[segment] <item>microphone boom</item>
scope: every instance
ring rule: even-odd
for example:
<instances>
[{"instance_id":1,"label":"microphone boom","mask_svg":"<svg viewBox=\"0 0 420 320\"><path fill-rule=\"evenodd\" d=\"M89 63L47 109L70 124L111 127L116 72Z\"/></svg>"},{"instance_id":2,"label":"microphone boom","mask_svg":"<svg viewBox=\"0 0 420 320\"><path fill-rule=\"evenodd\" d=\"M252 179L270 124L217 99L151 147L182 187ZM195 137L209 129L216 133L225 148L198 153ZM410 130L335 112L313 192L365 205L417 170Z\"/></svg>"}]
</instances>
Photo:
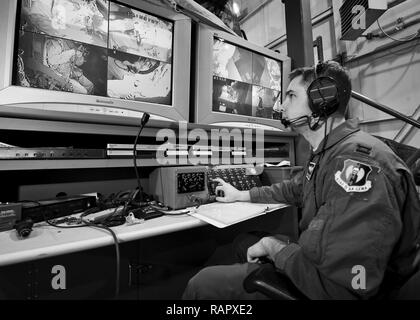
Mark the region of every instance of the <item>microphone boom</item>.
<instances>
[{"instance_id":1,"label":"microphone boom","mask_svg":"<svg viewBox=\"0 0 420 320\"><path fill-rule=\"evenodd\" d=\"M310 119L308 115L298 117L291 120L286 120L288 119L283 118L283 114L284 113L280 112L280 120L281 122L285 127L286 128L293 125L294 126L296 127L301 126L305 124L310 124ZM303 121L302 123L302 119L305 119L304 123Z\"/></svg>"}]
</instances>

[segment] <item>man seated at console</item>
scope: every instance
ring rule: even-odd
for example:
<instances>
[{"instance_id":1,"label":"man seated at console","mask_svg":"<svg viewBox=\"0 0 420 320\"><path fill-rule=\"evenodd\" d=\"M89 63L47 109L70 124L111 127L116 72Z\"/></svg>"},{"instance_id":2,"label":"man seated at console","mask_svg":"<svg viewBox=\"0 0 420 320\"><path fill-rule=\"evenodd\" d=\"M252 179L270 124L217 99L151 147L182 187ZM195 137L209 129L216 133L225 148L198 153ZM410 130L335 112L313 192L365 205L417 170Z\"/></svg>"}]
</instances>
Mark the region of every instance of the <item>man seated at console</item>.
<instances>
[{"instance_id":1,"label":"man seated at console","mask_svg":"<svg viewBox=\"0 0 420 320\"><path fill-rule=\"evenodd\" d=\"M345 69L335 62L320 63L316 67L295 69L291 74L285 101L281 107L283 124L289 125L310 143L312 150L303 172L292 179L267 187L254 188L249 191L239 191L222 180L217 188L225 194L216 199L221 202L247 201L268 203L273 201L291 204L302 208L302 217L299 224L300 235L297 243L291 243L282 237L268 236L255 240L244 255L247 260L235 265L209 267L202 270L190 280L183 296L184 299L254 299L265 298L261 293L248 294L243 288L243 280L253 270L259 267L258 263L262 258L270 260L279 272L288 277L299 290L310 299L367 299L385 295L390 288L398 288L415 270L415 256L419 247L420 219L420 205L412 174L400 158L394 154L388 146L370 135L359 130L355 119L345 120L345 115L351 92L351 82ZM356 277L355 271L364 270L365 281L354 281Z\"/></svg>"}]
</instances>

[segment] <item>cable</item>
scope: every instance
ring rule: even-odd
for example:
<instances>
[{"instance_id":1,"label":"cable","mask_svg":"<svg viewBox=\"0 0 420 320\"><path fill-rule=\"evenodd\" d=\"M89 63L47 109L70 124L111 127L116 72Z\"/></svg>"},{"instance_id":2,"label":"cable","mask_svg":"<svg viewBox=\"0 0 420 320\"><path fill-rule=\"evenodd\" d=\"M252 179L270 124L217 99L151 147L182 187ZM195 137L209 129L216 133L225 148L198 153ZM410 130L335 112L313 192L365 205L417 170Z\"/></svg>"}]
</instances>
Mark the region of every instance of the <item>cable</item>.
<instances>
[{"instance_id":1,"label":"cable","mask_svg":"<svg viewBox=\"0 0 420 320\"><path fill-rule=\"evenodd\" d=\"M82 222L87 226L95 228L103 229L107 231L112 235L116 252L116 273L115 294L115 299L118 299L120 288L120 255L119 242L117 237L115 233L112 229L105 225L92 223L83 218L89 214L89 210L87 210L87 211L81 214L80 217Z\"/></svg>"},{"instance_id":2,"label":"cable","mask_svg":"<svg viewBox=\"0 0 420 320\"><path fill-rule=\"evenodd\" d=\"M117 237L115 233L112 229L108 227L103 225L91 224L91 223L84 220L81 220L88 226L106 230L107 231L112 235L116 252L116 274L115 293L115 297L113 297L117 300L119 296L120 286L120 255L119 242Z\"/></svg>"},{"instance_id":3,"label":"cable","mask_svg":"<svg viewBox=\"0 0 420 320\"><path fill-rule=\"evenodd\" d=\"M67 229L74 228L78 228L85 227L85 225L69 226L61 226L51 222L55 220L52 220L47 218L45 213L43 210L42 214L45 221L48 225L58 228ZM40 206L42 205L39 201L33 200L19 200L18 203L34 203ZM50 210L48 207L45 207L45 209ZM89 210L91 210L90 208Z\"/></svg>"},{"instance_id":4,"label":"cable","mask_svg":"<svg viewBox=\"0 0 420 320\"><path fill-rule=\"evenodd\" d=\"M247 40L248 40L246 33L243 29L240 29L241 34L244 39Z\"/></svg>"},{"instance_id":5,"label":"cable","mask_svg":"<svg viewBox=\"0 0 420 320\"><path fill-rule=\"evenodd\" d=\"M94 227L106 230L112 235L114 243L116 254L116 278L114 298L118 300L120 288L120 255L119 242L117 237L114 231L110 228L105 225L91 223L82 218L93 212L92 208L84 212L80 216L82 225L74 226L59 226L53 223L49 220L45 220L46 223L52 226L57 228L68 229L73 228L90 227ZM114 213L110 216L113 216L117 210L117 207ZM45 219L45 213L43 218Z\"/></svg>"},{"instance_id":6,"label":"cable","mask_svg":"<svg viewBox=\"0 0 420 320\"><path fill-rule=\"evenodd\" d=\"M115 299L117 299L119 295L120 287L120 254L118 238L117 237L113 230L106 226L102 225L97 225L92 223L82 218L93 212L95 208L91 208L83 212L80 216L80 221L84 224L75 226L60 226L51 222L51 220L47 218L45 212L43 212L43 218L47 224L53 227L64 229L78 228L87 227L94 227L106 230L111 233L113 238L116 252L116 274L115 295ZM18 202L34 203L40 206L42 205L39 201L31 200L21 200ZM45 209L50 210L46 206Z\"/></svg>"},{"instance_id":7,"label":"cable","mask_svg":"<svg viewBox=\"0 0 420 320\"><path fill-rule=\"evenodd\" d=\"M325 150L326 152L326 147L329 135L330 135L333 123L333 121L331 121L330 128L327 136L327 126L328 124L327 117L325 117L324 126L324 136L322 148L319 154L320 155L318 161L320 163L324 154ZM316 210L316 213L319 209L318 202L317 203L316 186L316 178L318 167L317 169L315 165L313 174L314 184L314 198ZM311 160L311 162L313 158L312 156Z\"/></svg>"},{"instance_id":8,"label":"cable","mask_svg":"<svg viewBox=\"0 0 420 320\"><path fill-rule=\"evenodd\" d=\"M410 36L406 36L408 37L398 39L393 37L386 32L385 31L380 24L379 19L377 19L377 22L378 26L384 35L389 38L395 41L402 42L407 42L411 41L417 37L419 36L419 31L418 31L414 34Z\"/></svg>"}]
</instances>

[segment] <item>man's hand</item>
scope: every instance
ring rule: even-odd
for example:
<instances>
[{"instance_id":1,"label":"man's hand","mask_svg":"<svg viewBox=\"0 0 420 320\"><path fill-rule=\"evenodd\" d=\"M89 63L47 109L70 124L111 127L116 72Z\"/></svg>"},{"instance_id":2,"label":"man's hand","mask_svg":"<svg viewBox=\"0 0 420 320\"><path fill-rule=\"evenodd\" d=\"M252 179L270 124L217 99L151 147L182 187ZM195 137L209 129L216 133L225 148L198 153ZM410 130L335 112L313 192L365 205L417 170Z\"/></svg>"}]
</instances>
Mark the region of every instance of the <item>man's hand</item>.
<instances>
[{"instance_id":1,"label":"man's hand","mask_svg":"<svg viewBox=\"0 0 420 320\"><path fill-rule=\"evenodd\" d=\"M247 261L253 263L258 262L260 257L267 257L273 261L275 260L275 257L279 251L280 251L287 245L284 242L273 237L264 237L258 242L252 246L248 248L247 255Z\"/></svg>"},{"instance_id":2,"label":"man's hand","mask_svg":"<svg viewBox=\"0 0 420 320\"><path fill-rule=\"evenodd\" d=\"M228 183L226 183L223 179L217 178L212 179L220 184L215 188L216 196L220 190L221 191L225 194L222 197L218 196L216 197L216 201L228 203L230 202L241 201L250 201L250 196L249 191L240 191Z\"/></svg>"}]
</instances>

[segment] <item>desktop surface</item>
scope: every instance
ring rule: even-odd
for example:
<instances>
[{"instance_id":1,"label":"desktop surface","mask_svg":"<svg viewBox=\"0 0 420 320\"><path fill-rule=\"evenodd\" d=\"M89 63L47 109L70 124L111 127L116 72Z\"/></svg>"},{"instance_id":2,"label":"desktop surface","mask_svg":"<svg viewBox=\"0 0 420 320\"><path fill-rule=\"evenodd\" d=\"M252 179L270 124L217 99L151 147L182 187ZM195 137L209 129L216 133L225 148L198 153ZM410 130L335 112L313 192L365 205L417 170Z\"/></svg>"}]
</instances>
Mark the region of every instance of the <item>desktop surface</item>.
<instances>
[{"instance_id":1,"label":"desktop surface","mask_svg":"<svg viewBox=\"0 0 420 320\"><path fill-rule=\"evenodd\" d=\"M108 231L94 227L68 228L67 229L54 227L49 225L45 222L40 222L35 225L30 235L26 238L22 238L18 236L16 230L5 231L0 233L0 266L13 264L91 249L114 244L113 239ZM216 202L201 206L197 212L191 212L191 214L202 213L196 217L188 214L182 215L166 215L156 218L148 220L142 223L130 225L126 223L112 228L116 235L120 243L151 237L164 234L193 228L205 225L209 223L216 225L209 218L208 214L214 212L218 215L226 204ZM265 213L285 207L287 205L278 205L274 206L270 205L271 210L258 210L253 214L249 214L245 217L230 222L230 224L250 219ZM267 206L262 204L255 204L256 206Z\"/></svg>"},{"instance_id":2,"label":"desktop surface","mask_svg":"<svg viewBox=\"0 0 420 320\"><path fill-rule=\"evenodd\" d=\"M113 239L108 231L93 227L87 227L64 229L51 226L44 221L35 225L31 234L26 238L19 238L15 230L0 232L0 262L0 266L12 264L85 250L113 244ZM112 228L121 243L154 236L200 226L205 225L204 222L188 215L181 216L164 216L154 219L148 220L144 223L132 225L126 224Z\"/></svg>"}]
</instances>

